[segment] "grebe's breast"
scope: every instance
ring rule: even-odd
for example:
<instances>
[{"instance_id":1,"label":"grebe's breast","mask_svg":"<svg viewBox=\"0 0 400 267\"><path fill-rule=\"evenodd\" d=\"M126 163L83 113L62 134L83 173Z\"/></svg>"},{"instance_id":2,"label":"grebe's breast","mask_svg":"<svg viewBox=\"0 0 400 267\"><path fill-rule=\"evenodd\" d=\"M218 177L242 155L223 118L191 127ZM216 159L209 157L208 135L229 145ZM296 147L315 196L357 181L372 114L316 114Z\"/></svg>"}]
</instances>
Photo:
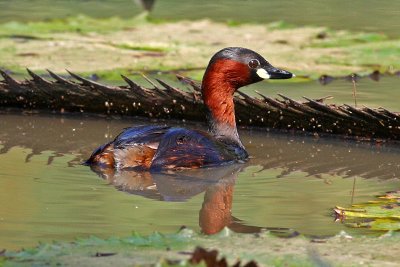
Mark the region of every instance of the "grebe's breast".
<instances>
[{"instance_id":1,"label":"grebe's breast","mask_svg":"<svg viewBox=\"0 0 400 267\"><path fill-rule=\"evenodd\" d=\"M122 169L139 169L155 171L187 169L219 165L244 159L248 156L243 149L232 144L217 139L205 132L175 127L159 126L140 126L125 129L116 139L109 143L100 147L94 152L86 163L94 167Z\"/></svg>"}]
</instances>

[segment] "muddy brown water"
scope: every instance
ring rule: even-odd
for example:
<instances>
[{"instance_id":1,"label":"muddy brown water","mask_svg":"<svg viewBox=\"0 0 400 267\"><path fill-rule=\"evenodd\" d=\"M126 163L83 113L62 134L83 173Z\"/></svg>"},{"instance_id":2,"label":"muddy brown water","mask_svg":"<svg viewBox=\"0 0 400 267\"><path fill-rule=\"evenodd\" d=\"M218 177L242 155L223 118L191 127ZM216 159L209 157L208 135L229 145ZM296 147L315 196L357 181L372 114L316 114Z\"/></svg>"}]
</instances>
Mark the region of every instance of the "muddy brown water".
<instances>
[{"instance_id":1,"label":"muddy brown water","mask_svg":"<svg viewBox=\"0 0 400 267\"><path fill-rule=\"evenodd\" d=\"M240 129L240 135L252 158L247 163L214 169L205 169L165 175L144 173L124 172L95 174L89 167L79 165L97 146L115 137L124 127L148 123L150 121L136 118L121 118L91 117L82 115L68 116L38 114L34 115L2 113L0 117L0 238L0 248L12 249L35 245L39 241L66 240L93 235L104 237L129 235L133 230L145 235L154 231L165 232L174 232L184 225L198 232L213 233L226 226L237 232L256 232L264 228L280 233L294 231L313 236L323 236L336 235L341 229L356 235L377 234L367 229L351 229L333 220L332 209L335 205L345 206L370 200L386 191L398 189L400 170L400 148L394 145L381 145L327 138L245 129ZM203 124L184 124L176 122L167 122L179 126L203 128Z\"/></svg>"}]
</instances>

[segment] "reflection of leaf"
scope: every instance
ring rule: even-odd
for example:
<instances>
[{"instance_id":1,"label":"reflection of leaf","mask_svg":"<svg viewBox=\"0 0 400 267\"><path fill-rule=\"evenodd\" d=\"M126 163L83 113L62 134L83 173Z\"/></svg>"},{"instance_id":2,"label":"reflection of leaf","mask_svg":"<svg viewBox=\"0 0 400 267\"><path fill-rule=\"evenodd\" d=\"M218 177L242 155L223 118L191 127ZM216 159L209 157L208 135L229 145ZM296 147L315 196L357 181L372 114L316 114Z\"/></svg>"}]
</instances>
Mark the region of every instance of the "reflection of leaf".
<instances>
[{"instance_id":1,"label":"reflection of leaf","mask_svg":"<svg viewBox=\"0 0 400 267\"><path fill-rule=\"evenodd\" d=\"M347 226L356 228L361 227L370 228L374 230L400 230L400 191L394 191L388 192L384 195L377 198L380 200L370 201L366 203L352 205L350 208L339 207L337 206L334 210L338 220L339 219L344 222Z\"/></svg>"},{"instance_id":2,"label":"reflection of leaf","mask_svg":"<svg viewBox=\"0 0 400 267\"><path fill-rule=\"evenodd\" d=\"M400 198L400 190L396 191L393 191L387 192L387 194L383 196L378 197L380 198L391 199L397 199L399 202Z\"/></svg>"}]
</instances>

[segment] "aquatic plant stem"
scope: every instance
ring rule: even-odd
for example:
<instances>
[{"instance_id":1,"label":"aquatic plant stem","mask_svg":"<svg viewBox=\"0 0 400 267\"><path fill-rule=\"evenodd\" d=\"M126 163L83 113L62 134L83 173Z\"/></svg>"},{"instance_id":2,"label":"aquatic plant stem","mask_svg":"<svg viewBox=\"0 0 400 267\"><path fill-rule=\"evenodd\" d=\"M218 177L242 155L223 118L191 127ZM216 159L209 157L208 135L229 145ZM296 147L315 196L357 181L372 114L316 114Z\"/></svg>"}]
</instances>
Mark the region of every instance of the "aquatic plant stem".
<instances>
[{"instance_id":1,"label":"aquatic plant stem","mask_svg":"<svg viewBox=\"0 0 400 267\"><path fill-rule=\"evenodd\" d=\"M357 108L357 89L356 85L355 74L352 74L351 76L353 87L353 95L355 108Z\"/></svg>"},{"instance_id":2,"label":"aquatic plant stem","mask_svg":"<svg viewBox=\"0 0 400 267\"><path fill-rule=\"evenodd\" d=\"M351 205L353 205L354 198L355 192L356 178L355 176L353 179L353 185L351 195Z\"/></svg>"}]
</instances>

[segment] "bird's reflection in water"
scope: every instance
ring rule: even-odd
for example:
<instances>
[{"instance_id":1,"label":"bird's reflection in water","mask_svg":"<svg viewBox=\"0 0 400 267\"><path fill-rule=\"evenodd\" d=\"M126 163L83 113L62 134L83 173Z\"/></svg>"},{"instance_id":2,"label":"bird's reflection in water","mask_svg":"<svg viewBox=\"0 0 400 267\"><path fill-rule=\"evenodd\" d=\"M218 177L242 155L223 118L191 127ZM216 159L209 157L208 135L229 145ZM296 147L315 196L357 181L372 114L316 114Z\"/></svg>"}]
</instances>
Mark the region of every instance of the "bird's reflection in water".
<instances>
[{"instance_id":1,"label":"bird's reflection in water","mask_svg":"<svg viewBox=\"0 0 400 267\"><path fill-rule=\"evenodd\" d=\"M233 165L211 168L205 168L165 173L159 173L141 172L133 170L121 170L117 171L108 169L98 169L92 168L97 174L121 191L153 199L164 201L185 201L205 191L203 204L199 212L199 224L201 229L204 234L214 234L219 232L226 226L235 232L242 233L256 233L264 230L268 230L277 234L290 235L290 230L285 228L278 228L262 227L246 225L244 222L232 216L232 206L235 182L244 165Z\"/></svg>"}]
</instances>

